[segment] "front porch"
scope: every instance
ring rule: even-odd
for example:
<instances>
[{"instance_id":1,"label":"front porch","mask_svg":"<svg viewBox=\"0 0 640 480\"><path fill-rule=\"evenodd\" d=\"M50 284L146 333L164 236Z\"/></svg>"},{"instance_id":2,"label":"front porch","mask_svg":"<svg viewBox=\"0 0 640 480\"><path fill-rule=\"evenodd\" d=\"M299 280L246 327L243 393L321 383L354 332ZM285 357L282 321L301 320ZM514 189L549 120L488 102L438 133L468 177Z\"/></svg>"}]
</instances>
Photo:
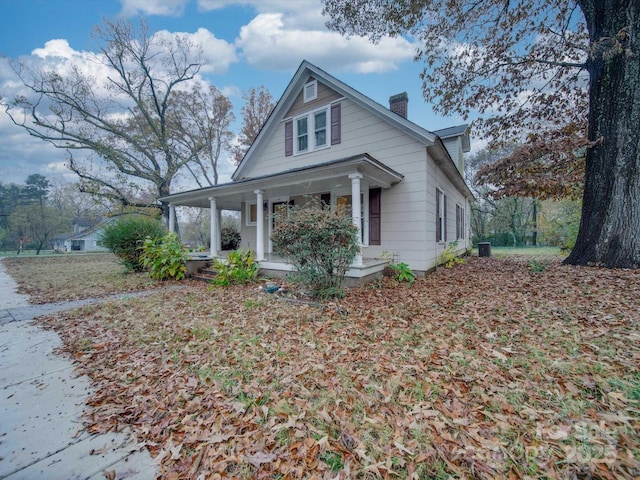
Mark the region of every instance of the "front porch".
<instances>
[{"instance_id":1,"label":"front porch","mask_svg":"<svg viewBox=\"0 0 640 480\"><path fill-rule=\"evenodd\" d=\"M240 213L241 227L241 248L254 251L264 273L274 276L285 276L292 268L273 252L271 237L279 213L289 206L300 206L314 201L319 202L336 211L342 209L350 215L358 231L360 251L347 274L348 277L359 283L379 275L386 263L378 258L383 251L380 241L380 213L381 191L388 189L402 180L403 176L384 165L366 153L302 168L296 168L275 174L239 180L229 183L171 195L159 199L169 205L169 231L175 231L175 207L186 206L210 209L210 240L209 259L224 257L221 247L220 227L222 210L234 211Z\"/></svg>"},{"instance_id":2,"label":"front porch","mask_svg":"<svg viewBox=\"0 0 640 480\"><path fill-rule=\"evenodd\" d=\"M351 265L346 274L346 285L350 287L360 285L368 282L380 277L387 263L386 261L379 258L363 258L361 264L357 265ZM265 254L265 259L258 262L260 266L260 275L271 278L284 279L293 269L292 265L286 263L283 258L275 254ZM190 277L196 275L198 271L211 265L213 260L210 255L198 253L199 254L192 254L191 259L187 260L187 272ZM229 252L227 251L222 251L214 258L221 259L225 259Z\"/></svg>"}]
</instances>

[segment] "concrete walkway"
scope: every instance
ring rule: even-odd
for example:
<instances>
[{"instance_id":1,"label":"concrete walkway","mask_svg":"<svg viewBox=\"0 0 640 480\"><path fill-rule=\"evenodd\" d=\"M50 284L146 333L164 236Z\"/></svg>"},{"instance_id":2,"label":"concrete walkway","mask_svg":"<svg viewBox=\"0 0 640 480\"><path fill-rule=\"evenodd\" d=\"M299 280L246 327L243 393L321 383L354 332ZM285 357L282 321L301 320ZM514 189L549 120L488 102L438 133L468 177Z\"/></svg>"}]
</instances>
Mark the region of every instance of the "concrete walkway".
<instances>
[{"instance_id":1,"label":"concrete walkway","mask_svg":"<svg viewBox=\"0 0 640 480\"><path fill-rule=\"evenodd\" d=\"M0 479L20 480L45 479L103 479L107 478L144 480L157 478L157 470L147 450L137 446L132 436L127 433L100 435L90 435L79 420L91 391L90 380L87 376L77 377L70 359L53 354L53 350L63 344L55 331L42 329L28 321L37 316L56 312L95 302L96 300L28 306L28 296L16 293L17 286L0 261Z\"/></svg>"}]
</instances>

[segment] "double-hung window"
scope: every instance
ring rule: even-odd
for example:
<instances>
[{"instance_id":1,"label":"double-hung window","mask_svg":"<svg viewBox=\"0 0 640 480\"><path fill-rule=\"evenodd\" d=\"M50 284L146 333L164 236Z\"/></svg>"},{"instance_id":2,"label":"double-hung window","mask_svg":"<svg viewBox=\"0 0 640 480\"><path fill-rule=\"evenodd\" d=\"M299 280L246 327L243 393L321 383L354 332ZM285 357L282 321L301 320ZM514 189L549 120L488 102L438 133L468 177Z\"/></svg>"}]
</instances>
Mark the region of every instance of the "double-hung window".
<instances>
[{"instance_id":1,"label":"double-hung window","mask_svg":"<svg viewBox=\"0 0 640 480\"><path fill-rule=\"evenodd\" d=\"M464 239L464 233L465 229L464 227L465 223L464 212L464 208L460 205L456 204L456 239Z\"/></svg>"},{"instance_id":2,"label":"double-hung window","mask_svg":"<svg viewBox=\"0 0 640 480\"><path fill-rule=\"evenodd\" d=\"M328 146L330 141L330 132L327 127L329 123L329 108L323 108L296 118L294 123L295 131L294 135L296 139L296 149L295 153L301 153L311 151Z\"/></svg>"},{"instance_id":3,"label":"double-hung window","mask_svg":"<svg viewBox=\"0 0 640 480\"><path fill-rule=\"evenodd\" d=\"M436 191L436 242L445 242L447 235L447 200L446 196L442 190L438 189Z\"/></svg>"},{"instance_id":4,"label":"double-hung window","mask_svg":"<svg viewBox=\"0 0 640 480\"><path fill-rule=\"evenodd\" d=\"M308 151L308 117L304 117L297 119L296 124L297 152Z\"/></svg>"},{"instance_id":5,"label":"double-hung window","mask_svg":"<svg viewBox=\"0 0 640 480\"><path fill-rule=\"evenodd\" d=\"M315 143L316 148L327 145L327 110L323 110L314 114Z\"/></svg>"},{"instance_id":6,"label":"double-hung window","mask_svg":"<svg viewBox=\"0 0 640 480\"><path fill-rule=\"evenodd\" d=\"M285 156L291 156L295 154L304 153L323 148L327 148L332 145L337 145L341 143L341 103L337 103L317 109L284 121L284 138Z\"/></svg>"}]
</instances>

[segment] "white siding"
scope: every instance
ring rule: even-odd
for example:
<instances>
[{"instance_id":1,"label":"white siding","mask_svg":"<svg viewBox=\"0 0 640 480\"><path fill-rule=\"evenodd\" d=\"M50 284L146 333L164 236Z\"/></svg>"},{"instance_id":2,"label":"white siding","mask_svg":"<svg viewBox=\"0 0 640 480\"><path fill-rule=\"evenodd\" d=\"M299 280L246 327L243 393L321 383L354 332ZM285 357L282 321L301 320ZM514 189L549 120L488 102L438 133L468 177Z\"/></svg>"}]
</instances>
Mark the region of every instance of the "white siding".
<instances>
[{"instance_id":1,"label":"white siding","mask_svg":"<svg viewBox=\"0 0 640 480\"><path fill-rule=\"evenodd\" d=\"M408 263L413 270L424 271L433 268L446 244L435 245L435 188L440 187L448 197L447 230L450 240L455 234L456 202L466 206L464 198L428 156L426 147L378 117L347 99L343 99L341 111L341 143L318 151L286 157L284 153L284 121L280 124L275 133L262 150L260 159L254 162L245 173L245 177L257 177L366 153L404 176L404 180L390 188L382 191L381 212L381 245L366 247L363 251L364 257L379 257L384 250L396 254L397 260ZM243 216L242 223L242 242L244 248L255 248L255 227L247 227ZM362 186L363 190L368 187L365 180Z\"/></svg>"},{"instance_id":2,"label":"white siding","mask_svg":"<svg viewBox=\"0 0 640 480\"><path fill-rule=\"evenodd\" d=\"M463 150L461 138L459 137L453 137L455 138L444 139L443 142L448 152L461 174L465 174L464 173Z\"/></svg>"}]
</instances>

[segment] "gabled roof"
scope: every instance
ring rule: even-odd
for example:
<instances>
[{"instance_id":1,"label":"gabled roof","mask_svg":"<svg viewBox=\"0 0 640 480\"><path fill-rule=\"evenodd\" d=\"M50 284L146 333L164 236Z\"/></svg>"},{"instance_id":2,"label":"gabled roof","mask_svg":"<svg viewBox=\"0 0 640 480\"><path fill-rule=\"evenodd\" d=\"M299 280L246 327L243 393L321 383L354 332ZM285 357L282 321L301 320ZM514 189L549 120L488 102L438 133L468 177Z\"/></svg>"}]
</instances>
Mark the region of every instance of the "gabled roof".
<instances>
[{"instance_id":1,"label":"gabled roof","mask_svg":"<svg viewBox=\"0 0 640 480\"><path fill-rule=\"evenodd\" d=\"M294 102L299 92L311 76L323 84L375 115L392 124L400 130L428 146L432 146L436 143L437 135L398 115L312 64L305 60L301 64L255 140L232 176L232 180L236 181L244 178L243 174L250 164L254 162L266 142L273 134Z\"/></svg>"},{"instance_id":2,"label":"gabled roof","mask_svg":"<svg viewBox=\"0 0 640 480\"><path fill-rule=\"evenodd\" d=\"M103 228L108 224L115 220L114 216L99 221L90 227L76 234L70 235L68 239L71 240L79 240L90 235Z\"/></svg>"},{"instance_id":3,"label":"gabled roof","mask_svg":"<svg viewBox=\"0 0 640 480\"><path fill-rule=\"evenodd\" d=\"M77 217L73 219L72 224L73 225L81 226L86 227L91 227L97 224L100 220L99 218L87 217Z\"/></svg>"},{"instance_id":4,"label":"gabled roof","mask_svg":"<svg viewBox=\"0 0 640 480\"><path fill-rule=\"evenodd\" d=\"M464 152L470 152L470 147L469 128L468 124L459 125L445 128L444 129L436 130L433 133L435 134L443 140L454 137L462 137L462 147Z\"/></svg>"}]
</instances>

